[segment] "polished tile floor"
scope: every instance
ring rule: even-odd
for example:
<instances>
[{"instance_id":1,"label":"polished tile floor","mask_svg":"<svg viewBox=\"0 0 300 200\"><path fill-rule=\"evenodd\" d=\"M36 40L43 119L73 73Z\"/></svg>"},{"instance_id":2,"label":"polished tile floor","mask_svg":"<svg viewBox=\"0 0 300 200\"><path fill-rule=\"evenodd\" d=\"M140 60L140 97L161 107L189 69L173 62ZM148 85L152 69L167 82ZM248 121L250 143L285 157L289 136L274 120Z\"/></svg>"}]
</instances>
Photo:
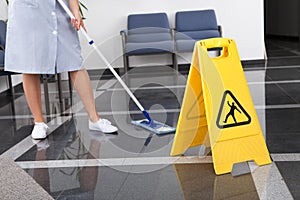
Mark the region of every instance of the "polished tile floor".
<instances>
[{"instance_id":1,"label":"polished tile floor","mask_svg":"<svg viewBox=\"0 0 300 200\"><path fill-rule=\"evenodd\" d=\"M258 167L250 161L243 166L235 166L236 173L216 176L213 169L212 159L209 153L201 157L202 148L190 148L183 157L169 157L174 135L170 134L159 136L131 124L131 120L143 118L138 109L114 78L95 73L91 75L93 89L99 114L119 127L118 135L107 135L87 130L87 116L75 91L70 99L67 80L63 82L63 104L59 102L56 84L50 82L50 113L46 113L47 123L50 128L50 133L47 139L37 143L31 140L32 119L22 91L16 91L14 98L6 94L1 94L0 121L1 132L0 137L0 154L4 157L10 157L41 185L54 199L145 199L149 200L164 199L284 199L300 199L300 49L297 41L267 39L268 62L248 65L244 69L250 90L257 113L273 162L269 165ZM151 68L145 67L132 69L129 73L122 77L126 82L145 108L150 112L152 118L176 127L189 70L183 66L179 73L166 66ZM59 112L62 105L64 112Z\"/></svg>"}]
</instances>

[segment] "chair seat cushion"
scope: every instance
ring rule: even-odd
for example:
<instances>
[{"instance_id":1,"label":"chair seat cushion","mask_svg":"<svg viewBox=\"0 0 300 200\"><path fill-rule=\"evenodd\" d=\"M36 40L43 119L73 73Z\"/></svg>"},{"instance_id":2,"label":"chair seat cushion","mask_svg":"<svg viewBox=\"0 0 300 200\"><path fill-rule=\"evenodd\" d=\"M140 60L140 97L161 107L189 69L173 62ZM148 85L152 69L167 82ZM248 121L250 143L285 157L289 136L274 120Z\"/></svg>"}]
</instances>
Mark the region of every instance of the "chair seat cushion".
<instances>
[{"instance_id":1,"label":"chair seat cushion","mask_svg":"<svg viewBox=\"0 0 300 200\"><path fill-rule=\"evenodd\" d=\"M172 37L170 33L149 33L145 34L129 34L127 37L127 42L130 43L141 43L152 42L156 42L163 41L172 40Z\"/></svg>"},{"instance_id":2,"label":"chair seat cushion","mask_svg":"<svg viewBox=\"0 0 300 200\"><path fill-rule=\"evenodd\" d=\"M161 27L140 27L142 28L138 28L127 30L127 31L129 35L132 34L140 34L155 33L170 33L170 29L168 26L167 28Z\"/></svg>"},{"instance_id":3,"label":"chair seat cushion","mask_svg":"<svg viewBox=\"0 0 300 200\"><path fill-rule=\"evenodd\" d=\"M191 39L196 40L200 40L204 39L220 37L220 34L218 30L204 30L200 31L194 31L176 32L175 35L175 39L178 40L189 40Z\"/></svg>"},{"instance_id":4,"label":"chair seat cushion","mask_svg":"<svg viewBox=\"0 0 300 200\"><path fill-rule=\"evenodd\" d=\"M6 30L7 30L6 26L6 22L2 20L0 20L0 45L4 47L5 47L6 39Z\"/></svg>"},{"instance_id":5,"label":"chair seat cushion","mask_svg":"<svg viewBox=\"0 0 300 200\"><path fill-rule=\"evenodd\" d=\"M176 43L176 48L177 52L192 52L194 49L194 47L196 40L195 40L189 39L191 40L177 40Z\"/></svg>"},{"instance_id":6,"label":"chair seat cushion","mask_svg":"<svg viewBox=\"0 0 300 200\"><path fill-rule=\"evenodd\" d=\"M172 40L167 40L169 41L148 42L140 43L127 43L125 46L125 51L126 55L138 55L149 54L166 53L170 53L174 52L174 44Z\"/></svg>"}]
</instances>

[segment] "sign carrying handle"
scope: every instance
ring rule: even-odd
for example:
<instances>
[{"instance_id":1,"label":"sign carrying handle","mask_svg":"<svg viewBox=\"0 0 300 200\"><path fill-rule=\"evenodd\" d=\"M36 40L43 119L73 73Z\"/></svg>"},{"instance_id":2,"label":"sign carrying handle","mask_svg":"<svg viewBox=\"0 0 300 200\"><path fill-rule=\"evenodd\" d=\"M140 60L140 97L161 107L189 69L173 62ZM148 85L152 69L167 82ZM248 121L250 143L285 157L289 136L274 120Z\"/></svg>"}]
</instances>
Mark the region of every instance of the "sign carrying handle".
<instances>
[{"instance_id":1,"label":"sign carrying handle","mask_svg":"<svg viewBox=\"0 0 300 200\"><path fill-rule=\"evenodd\" d=\"M231 46L235 42L231 39L225 38L218 38L217 41L215 37L214 39L210 39L199 41L201 47L203 47L207 52L209 49L220 50L221 52L221 56L219 57L227 57L229 56L232 49Z\"/></svg>"}]
</instances>

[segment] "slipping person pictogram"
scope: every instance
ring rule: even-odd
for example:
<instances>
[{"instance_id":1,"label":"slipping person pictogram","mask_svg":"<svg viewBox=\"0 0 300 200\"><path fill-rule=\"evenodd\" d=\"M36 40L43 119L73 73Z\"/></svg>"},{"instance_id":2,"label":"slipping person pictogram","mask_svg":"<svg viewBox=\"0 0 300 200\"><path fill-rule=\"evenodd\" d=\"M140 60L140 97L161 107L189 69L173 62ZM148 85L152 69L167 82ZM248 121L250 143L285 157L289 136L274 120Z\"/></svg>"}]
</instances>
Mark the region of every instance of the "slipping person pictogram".
<instances>
[{"instance_id":1,"label":"slipping person pictogram","mask_svg":"<svg viewBox=\"0 0 300 200\"><path fill-rule=\"evenodd\" d=\"M223 95L216 123L219 128L224 129L222 128L227 128L244 125L248 124L252 121L250 116L243 107L237 99L232 93L231 91L227 90L226 90ZM228 119L230 116L232 117L234 122L230 123L230 120L228 123ZM236 120L236 115L235 117L236 111L240 113ZM226 109L223 108L227 107L228 105L230 108L230 110ZM222 116L222 111L225 111L226 110L226 114L224 112ZM223 116L225 116L225 120L223 122ZM227 106L226 104L227 101Z\"/></svg>"},{"instance_id":2,"label":"slipping person pictogram","mask_svg":"<svg viewBox=\"0 0 300 200\"><path fill-rule=\"evenodd\" d=\"M235 105L233 101L231 105L230 104L228 100L227 103L230 108L230 110L226 116L225 120L222 122L227 123L227 121L229 117L229 116L233 116L232 117L235 123L237 123L235 116L235 110L237 110L240 114L241 112Z\"/></svg>"}]
</instances>

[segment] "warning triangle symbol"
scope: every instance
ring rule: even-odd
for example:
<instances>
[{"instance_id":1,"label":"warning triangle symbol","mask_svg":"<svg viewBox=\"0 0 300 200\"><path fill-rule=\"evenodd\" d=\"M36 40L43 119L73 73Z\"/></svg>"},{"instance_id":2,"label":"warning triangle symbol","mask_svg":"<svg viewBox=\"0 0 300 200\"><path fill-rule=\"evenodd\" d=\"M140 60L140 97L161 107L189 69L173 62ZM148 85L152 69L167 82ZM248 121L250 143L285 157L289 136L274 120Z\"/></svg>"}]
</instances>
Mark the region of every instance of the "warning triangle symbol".
<instances>
[{"instance_id":1,"label":"warning triangle symbol","mask_svg":"<svg viewBox=\"0 0 300 200\"><path fill-rule=\"evenodd\" d=\"M198 96L197 98L192 104L189 110L188 111L186 118L187 119L189 120L203 118L201 117L205 117L205 110L201 110L201 107L200 106L202 105L204 109L204 102L202 90L201 92Z\"/></svg>"},{"instance_id":2,"label":"warning triangle symbol","mask_svg":"<svg viewBox=\"0 0 300 200\"><path fill-rule=\"evenodd\" d=\"M228 90L226 90L223 95L222 101L220 107L216 123L219 128L221 129L239 126L245 125L250 123L251 122L251 118L250 116L242 106L235 96L234 96L232 92Z\"/></svg>"}]
</instances>

